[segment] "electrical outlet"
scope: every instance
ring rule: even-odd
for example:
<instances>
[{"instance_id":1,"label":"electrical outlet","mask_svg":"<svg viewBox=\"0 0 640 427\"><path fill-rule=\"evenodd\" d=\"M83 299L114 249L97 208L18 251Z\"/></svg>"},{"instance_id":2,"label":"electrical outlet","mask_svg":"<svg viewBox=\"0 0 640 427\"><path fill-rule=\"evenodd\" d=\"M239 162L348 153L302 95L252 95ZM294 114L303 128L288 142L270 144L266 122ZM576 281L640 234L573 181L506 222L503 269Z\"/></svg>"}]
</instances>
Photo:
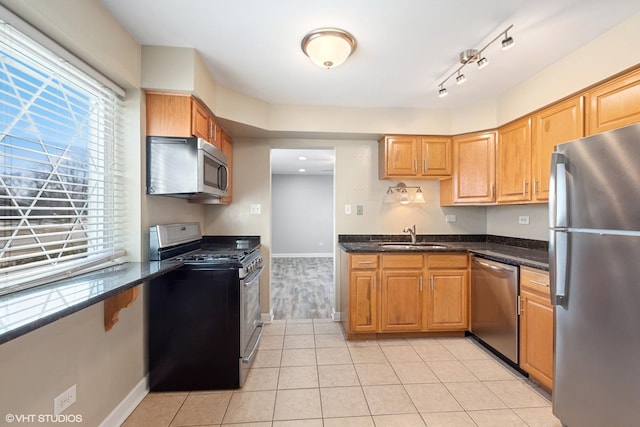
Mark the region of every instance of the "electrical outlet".
<instances>
[{"instance_id":1,"label":"electrical outlet","mask_svg":"<svg viewBox=\"0 0 640 427\"><path fill-rule=\"evenodd\" d=\"M345 215L351 215L352 211L352 206L349 204L345 204L344 207L344 211Z\"/></svg>"},{"instance_id":2,"label":"electrical outlet","mask_svg":"<svg viewBox=\"0 0 640 427\"><path fill-rule=\"evenodd\" d=\"M74 385L62 393L54 399L54 415L56 416L60 414L74 403L76 402L76 385Z\"/></svg>"},{"instance_id":3,"label":"electrical outlet","mask_svg":"<svg viewBox=\"0 0 640 427\"><path fill-rule=\"evenodd\" d=\"M456 222L457 220L457 219L456 215L451 214L447 214L445 218L446 222Z\"/></svg>"},{"instance_id":4,"label":"electrical outlet","mask_svg":"<svg viewBox=\"0 0 640 427\"><path fill-rule=\"evenodd\" d=\"M529 223L529 216L519 216L518 223L518 224L523 225L528 225Z\"/></svg>"},{"instance_id":5,"label":"electrical outlet","mask_svg":"<svg viewBox=\"0 0 640 427\"><path fill-rule=\"evenodd\" d=\"M259 204L251 204L250 207L250 214L255 215L260 215L261 213L261 205Z\"/></svg>"},{"instance_id":6,"label":"electrical outlet","mask_svg":"<svg viewBox=\"0 0 640 427\"><path fill-rule=\"evenodd\" d=\"M363 215L363 205L356 205L356 215Z\"/></svg>"}]
</instances>

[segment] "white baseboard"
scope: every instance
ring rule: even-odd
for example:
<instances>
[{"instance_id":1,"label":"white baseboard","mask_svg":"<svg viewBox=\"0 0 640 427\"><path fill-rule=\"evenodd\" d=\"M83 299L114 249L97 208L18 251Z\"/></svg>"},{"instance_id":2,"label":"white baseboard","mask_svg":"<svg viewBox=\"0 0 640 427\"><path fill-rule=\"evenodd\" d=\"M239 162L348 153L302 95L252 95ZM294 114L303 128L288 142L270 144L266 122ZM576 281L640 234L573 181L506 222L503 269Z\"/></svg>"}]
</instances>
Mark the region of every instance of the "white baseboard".
<instances>
[{"instance_id":1,"label":"white baseboard","mask_svg":"<svg viewBox=\"0 0 640 427\"><path fill-rule=\"evenodd\" d=\"M274 258L325 258L334 257L334 253L293 253L273 254L272 252L271 257Z\"/></svg>"},{"instance_id":2,"label":"white baseboard","mask_svg":"<svg viewBox=\"0 0 640 427\"><path fill-rule=\"evenodd\" d=\"M261 316L261 321L264 323L272 323L272 322L274 318L273 310L272 310L268 313L262 313Z\"/></svg>"},{"instance_id":3,"label":"white baseboard","mask_svg":"<svg viewBox=\"0 0 640 427\"><path fill-rule=\"evenodd\" d=\"M145 376L111 412L103 421L100 425L100 427L105 427L118 426L122 425L127 418L135 409L149 392L148 380L148 376Z\"/></svg>"}]
</instances>

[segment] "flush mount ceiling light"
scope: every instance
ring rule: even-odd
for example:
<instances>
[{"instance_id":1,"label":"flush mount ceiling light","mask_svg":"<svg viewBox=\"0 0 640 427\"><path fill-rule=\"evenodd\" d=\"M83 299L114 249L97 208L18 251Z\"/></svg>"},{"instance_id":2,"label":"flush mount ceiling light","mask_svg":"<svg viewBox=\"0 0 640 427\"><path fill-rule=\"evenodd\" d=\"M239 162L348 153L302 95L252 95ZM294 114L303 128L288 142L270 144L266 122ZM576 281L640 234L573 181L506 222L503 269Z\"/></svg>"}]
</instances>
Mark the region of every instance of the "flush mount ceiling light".
<instances>
[{"instance_id":1,"label":"flush mount ceiling light","mask_svg":"<svg viewBox=\"0 0 640 427\"><path fill-rule=\"evenodd\" d=\"M469 49L462 51L459 55L460 66L445 78L439 86L438 95L441 98L447 95L446 83L451 77L456 76L456 83L459 85L466 81L466 76L460 72L467 65L473 63L477 63L478 68L482 69L488 65L489 61L483 53L487 48L502 36L504 36L502 43L502 49L506 50L510 48L514 45L514 39L506 33L514 27L511 25L500 33L483 47L480 49Z\"/></svg>"},{"instance_id":2,"label":"flush mount ceiling light","mask_svg":"<svg viewBox=\"0 0 640 427\"><path fill-rule=\"evenodd\" d=\"M345 62L348 57L353 53L357 45L355 38L349 33L343 30L335 28L323 28L312 31L305 36L301 43L302 51L316 64L327 69L335 68Z\"/></svg>"}]
</instances>

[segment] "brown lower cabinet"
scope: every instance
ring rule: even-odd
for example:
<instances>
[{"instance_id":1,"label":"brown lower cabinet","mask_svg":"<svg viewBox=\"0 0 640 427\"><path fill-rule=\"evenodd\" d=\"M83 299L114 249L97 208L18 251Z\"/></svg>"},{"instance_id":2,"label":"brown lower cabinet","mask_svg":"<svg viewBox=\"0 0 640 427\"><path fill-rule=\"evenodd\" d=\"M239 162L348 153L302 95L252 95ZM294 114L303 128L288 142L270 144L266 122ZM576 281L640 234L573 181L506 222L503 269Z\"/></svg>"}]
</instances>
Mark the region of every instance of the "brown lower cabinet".
<instances>
[{"instance_id":1,"label":"brown lower cabinet","mask_svg":"<svg viewBox=\"0 0 640 427\"><path fill-rule=\"evenodd\" d=\"M549 391L552 390L553 377L554 321L554 309L550 302L549 272L522 266L520 272L520 367L529 374L530 378L537 382Z\"/></svg>"},{"instance_id":2,"label":"brown lower cabinet","mask_svg":"<svg viewBox=\"0 0 640 427\"><path fill-rule=\"evenodd\" d=\"M447 332L463 332L468 329L468 254L421 254L389 253L351 254L341 251L341 305L342 319L348 338L367 338L373 334Z\"/></svg>"}]
</instances>

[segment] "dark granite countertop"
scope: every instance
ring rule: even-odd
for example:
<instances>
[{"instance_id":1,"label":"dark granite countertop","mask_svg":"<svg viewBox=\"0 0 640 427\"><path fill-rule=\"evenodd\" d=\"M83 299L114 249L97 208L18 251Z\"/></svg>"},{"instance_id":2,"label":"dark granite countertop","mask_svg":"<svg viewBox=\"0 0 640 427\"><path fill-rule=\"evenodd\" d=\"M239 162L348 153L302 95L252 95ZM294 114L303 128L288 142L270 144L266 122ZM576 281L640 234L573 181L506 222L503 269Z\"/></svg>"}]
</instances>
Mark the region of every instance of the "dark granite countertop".
<instances>
[{"instance_id":1,"label":"dark granite countertop","mask_svg":"<svg viewBox=\"0 0 640 427\"><path fill-rule=\"evenodd\" d=\"M165 260L167 261L131 262L60 280L44 285L0 296L0 344L4 343L65 317L179 267L183 265L180 261ZM238 249L238 240L242 240L247 250L257 250L260 246L260 236L232 235L234 236L204 236L201 243L203 250Z\"/></svg>"},{"instance_id":2,"label":"dark granite countertop","mask_svg":"<svg viewBox=\"0 0 640 427\"><path fill-rule=\"evenodd\" d=\"M446 248L433 248L416 246L415 248L405 248L397 247L387 248L382 245L392 242L410 243L406 236L339 236L339 246L348 253L371 252L387 253L391 252L420 253L436 253L469 252L480 257L515 265L523 265L548 271L548 252L546 248L546 242L532 241L525 239L502 238L495 236L462 235L444 236L433 235L427 236L418 236L417 242L437 244Z\"/></svg>"},{"instance_id":3,"label":"dark granite countertop","mask_svg":"<svg viewBox=\"0 0 640 427\"><path fill-rule=\"evenodd\" d=\"M0 296L0 319L0 344L4 343L83 309L181 266L180 262L171 261L159 262L131 262L62 280L14 293Z\"/></svg>"}]
</instances>

